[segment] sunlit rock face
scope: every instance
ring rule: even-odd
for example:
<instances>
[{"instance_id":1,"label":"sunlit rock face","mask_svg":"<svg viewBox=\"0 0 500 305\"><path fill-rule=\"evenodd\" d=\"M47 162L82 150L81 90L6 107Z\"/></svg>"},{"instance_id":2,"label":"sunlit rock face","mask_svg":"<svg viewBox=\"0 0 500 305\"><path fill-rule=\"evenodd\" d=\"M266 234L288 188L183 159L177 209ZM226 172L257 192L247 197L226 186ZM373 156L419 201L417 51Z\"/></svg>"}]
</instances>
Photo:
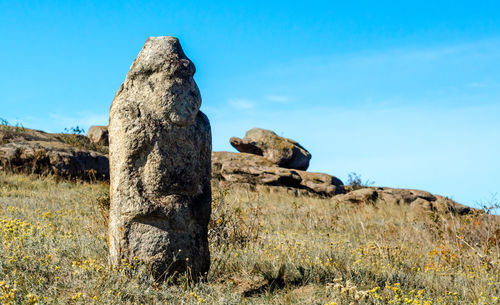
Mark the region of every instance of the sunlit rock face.
<instances>
[{"instance_id":1,"label":"sunlit rock face","mask_svg":"<svg viewBox=\"0 0 500 305\"><path fill-rule=\"evenodd\" d=\"M230 140L230 144L240 152L263 156L265 158L280 167L307 171L312 156L305 148L295 141L279 136L275 133L273 131L259 128L253 128L247 132L243 139L232 137Z\"/></svg>"}]
</instances>

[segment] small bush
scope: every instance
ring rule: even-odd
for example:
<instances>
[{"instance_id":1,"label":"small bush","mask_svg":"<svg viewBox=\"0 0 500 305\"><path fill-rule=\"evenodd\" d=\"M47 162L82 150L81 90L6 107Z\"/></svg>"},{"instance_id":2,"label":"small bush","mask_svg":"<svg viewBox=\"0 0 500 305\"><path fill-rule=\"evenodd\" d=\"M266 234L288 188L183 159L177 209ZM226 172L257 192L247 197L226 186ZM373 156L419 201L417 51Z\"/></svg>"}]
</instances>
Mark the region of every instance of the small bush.
<instances>
[{"instance_id":1,"label":"small bush","mask_svg":"<svg viewBox=\"0 0 500 305\"><path fill-rule=\"evenodd\" d=\"M85 134L85 130L82 128L78 126L74 127L64 128L64 132L70 134L74 134L83 135Z\"/></svg>"},{"instance_id":2,"label":"small bush","mask_svg":"<svg viewBox=\"0 0 500 305\"><path fill-rule=\"evenodd\" d=\"M6 130L7 131L11 131L20 132L26 130L21 122L16 122L16 124L12 126L13 125L10 125L9 121L3 118L0 118L0 129Z\"/></svg>"},{"instance_id":3,"label":"small bush","mask_svg":"<svg viewBox=\"0 0 500 305\"><path fill-rule=\"evenodd\" d=\"M348 186L349 184L352 188L352 190L355 190L370 186L374 184L374 181L367 180L363 182L361 177L362 176L358 174L353 172L351 173L349 173L347 183Z\"/></svg>"}]
</instances>

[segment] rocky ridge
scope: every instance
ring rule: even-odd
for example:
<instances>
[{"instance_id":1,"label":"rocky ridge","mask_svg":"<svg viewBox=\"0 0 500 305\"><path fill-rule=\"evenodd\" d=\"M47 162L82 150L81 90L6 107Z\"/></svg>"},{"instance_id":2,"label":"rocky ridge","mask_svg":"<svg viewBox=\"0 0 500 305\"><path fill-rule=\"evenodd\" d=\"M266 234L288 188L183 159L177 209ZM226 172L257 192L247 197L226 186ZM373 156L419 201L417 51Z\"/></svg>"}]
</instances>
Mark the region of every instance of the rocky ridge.
<instances>
[{"instance_id":1,"label":"rocky ridge","mask_svg":"<svg viewBox=\"0 0 500 305\"><path fill-rule=\"evenodd\" d=\"M280 167L262 156L254 154L229 152L212 152L212 179L226 185L236 184L249 187L261 185L267 187L270 191L274 188L286 188L295 193L328 196L335 202L344 202L354 204L370 204L381 201L399 204L409 204L418 208L439 211L447 210L462 214L468 213L471 209L445 197L428 193L424 191L383 187L365 187L354 189L348 185L343 185L341 181L335 177L324 173L315 173ZM16 172L42 174L53 174L63 177L70 177L82 179L96 178L105 180L109 178L109 169L107 153L107 146L98 146L80 135L58 134L51 134L26 128L20 128L9 126L0 126L0 165L2 170Z\"/></svg>"},{"instance_id":2,"label":"rocky ridge","mask_svg":"<svg viewBox=\"0 0 500 305\"><path fill-rule=\"evenodd\" d=\"M450 211L461 215L470 213L472 209L464 205L458 203L446 197L438 195L434 195L426 191L409 189L401 189L385 187L361 187L361 188L349 191L333 198L334 202L341 203L364 204L374 204L378 202L384 202L388 204L402 205L407 204L413 207L432 211L443 212Z\"/></svg>"},{"instance_id":3,"label":"rocky ridge","mask_svg":"<svg viewBox=\"0 0 500 305\"><path fill-rule=\"evenodd\" d=\"M97 146L90 142L85 136L74 134L53 134L27 128L2 125L0 128L0 170L32 174L51 174L66 178L89 179L99 179L104 180L109 179L109 164L107 154L107 147L103 147Z\"/></svg>"},{"instance_id":4,"label":"rocky ridge","mask_svg":"<svg viewBox=\"0 0 500 305\"><path fill-rule=\"evenodd\" d=\"M306 190L315 194L327 196L333 196L344 192L343 183L336 177L321 173L315 173L279 167L262 156L245 153L221 152L213 152L212 157L212 176L218 180L227 184L236 183L240 184L261 185L286 187Z\"/></svg>"}]
</instances>

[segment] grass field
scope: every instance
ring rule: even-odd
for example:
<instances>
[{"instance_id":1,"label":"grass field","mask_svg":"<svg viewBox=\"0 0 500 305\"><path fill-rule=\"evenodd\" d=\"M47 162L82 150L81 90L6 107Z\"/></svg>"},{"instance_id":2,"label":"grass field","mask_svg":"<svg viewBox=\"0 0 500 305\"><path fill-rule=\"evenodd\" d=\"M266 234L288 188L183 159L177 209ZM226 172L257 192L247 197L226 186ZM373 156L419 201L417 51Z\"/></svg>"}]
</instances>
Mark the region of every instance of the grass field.
<instances>
[{"instance_id":1,"label":"grass field","mask_svg":"<svg viewBox=\"0 0 500 305\"><path fill-rule=\"evenodd\" d=\"M331 199L303 196L297 197L284 191L270 192L266 189L226 188L214 186L213 211L210 233L212 265L207 282L193 285L183 279L176 286L168 282L158 286L149 279L147 268L139 263L125 263L120 269L111 269L107 262L106 225L106 207L109 186L104 183L73 183L49 177L26 176L0 173L0 303L9 304L309 304L498 304L500 295L500 218L481 213L462 216L435 213L402 205L389 205L381 201L369 206L336 203Z\"/></svg>"}]
</instances>

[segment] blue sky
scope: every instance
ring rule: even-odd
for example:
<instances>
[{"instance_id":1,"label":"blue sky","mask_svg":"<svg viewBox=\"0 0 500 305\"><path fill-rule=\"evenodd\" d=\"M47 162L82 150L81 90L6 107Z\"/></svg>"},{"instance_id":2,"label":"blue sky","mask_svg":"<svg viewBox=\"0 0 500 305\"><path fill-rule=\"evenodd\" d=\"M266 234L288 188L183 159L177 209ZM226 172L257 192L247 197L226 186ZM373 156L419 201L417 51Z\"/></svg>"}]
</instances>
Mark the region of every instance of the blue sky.
<instances>
[{"instance_id":1,"label":"blue sky","mask_svg":"<svg viewBox=\"0 0 500 305\"><path fill-rule=\"evenodd\" d=\"M179 37L186 53L197 66L196 80L203 96L202 110L211 118L214 150L231 150L228 137L241 136L252 127L267 128L298 141L313 154L310 171L327 172L345 180L350 172L357 172L377 185L423 189L447 196L469 205L487 204L500 189L500 6L496 1L385 1L383 5L370 1L335 2L331 1L79 1L0 1L1 66L0 73L0 117L27 127L57 132L76 125L87 129L92 124L107 124L109 106L127 71L148 36L170 35Z\"/></svg>"}]
</instances>

